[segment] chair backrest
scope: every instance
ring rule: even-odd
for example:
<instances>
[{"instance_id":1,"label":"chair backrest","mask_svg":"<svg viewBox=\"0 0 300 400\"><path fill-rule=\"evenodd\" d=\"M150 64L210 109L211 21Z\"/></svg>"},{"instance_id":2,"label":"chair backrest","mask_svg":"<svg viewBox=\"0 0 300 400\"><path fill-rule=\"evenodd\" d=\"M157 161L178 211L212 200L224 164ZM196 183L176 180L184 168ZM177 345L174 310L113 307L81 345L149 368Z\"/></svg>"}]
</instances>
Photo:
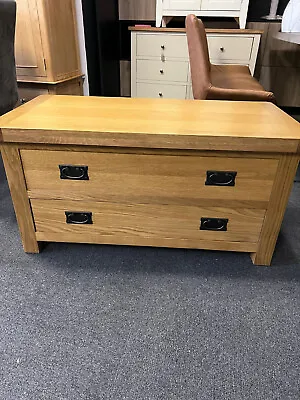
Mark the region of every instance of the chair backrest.
<instances>
[{"instance_id":1,"label":"chair backrest","mask_svg":"<svg viewBox=\"0 0 300 400\"><path fill-rule=\"evenodd\" d=\"M199 20L196 16L191 14L186 17L186 29L190 61L193 92L195 99L206 99L211 83L210 73L211 67L209 56L208 46L205 28L201 20Z\"/></svg>"},{"instance_id":2,"label":"chair backrest","mask_svg":"<svg viewBox=\"0 0 300 400\"><path fill-rule=\"evenodd\" d=\"M16 2L13 0L0 0L0 115L1 115L11 110L16 104L18 99L17 88L16 72L14 52L15 28L16 20Z\"/></svg>"}]
</instances>

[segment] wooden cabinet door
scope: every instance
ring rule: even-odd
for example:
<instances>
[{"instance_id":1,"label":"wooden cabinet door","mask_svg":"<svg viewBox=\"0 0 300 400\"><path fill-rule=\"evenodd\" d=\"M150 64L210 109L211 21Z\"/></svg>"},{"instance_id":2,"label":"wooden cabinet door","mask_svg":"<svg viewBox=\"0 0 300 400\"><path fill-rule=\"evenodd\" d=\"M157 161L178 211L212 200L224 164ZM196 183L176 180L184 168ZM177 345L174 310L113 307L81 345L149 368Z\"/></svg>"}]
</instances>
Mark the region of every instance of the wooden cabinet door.
<instances>
[{"instance_id":1,"label":"wooden cabinet door","mask_svg":"<svg viewBox=\"0 0 300 400\"><path fill-rule=\"evenodd\" d=\"M26 76L27 80L30 77L41 77L46 76L45 63L41 37L39 17L36 0L17 0L17 15L16 32L15 49L17 73L18 77L22 76Z\"/></svg>"},{"instance_id":2,"label":"wooden cabinet door","mask_svg":"<svg viewBox=\"0 0 300 400\"><path fill-rule=\"evenodd\" d=\"M164 9L177 10L193 10L195 11L200 10L201 6L201 1L203 0L168 0L164 5Z\"/></svg>"},{"instance_id":3,"label":"wooden cabinet door","mask_svg":"<svg viewBox=\"0 0 300 400\"><path fill-rule=\"evenodd\" d=\"M202 4L201 9L204 10L225 11L231 11L240 10L241 6L242 0L202 0Z\"/></svg>"}]
</instances>

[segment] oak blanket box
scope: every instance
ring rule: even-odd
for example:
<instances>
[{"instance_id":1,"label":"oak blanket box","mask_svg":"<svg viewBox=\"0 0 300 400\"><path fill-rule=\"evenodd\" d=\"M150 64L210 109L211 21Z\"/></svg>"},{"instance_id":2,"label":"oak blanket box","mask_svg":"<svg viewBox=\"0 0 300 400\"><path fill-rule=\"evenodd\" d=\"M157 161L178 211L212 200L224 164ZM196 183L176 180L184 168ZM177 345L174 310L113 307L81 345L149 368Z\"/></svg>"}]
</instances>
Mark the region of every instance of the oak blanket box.
<instances>
[{"instance_id":1,"label":"oak blanket box","mask_svg":"<svg viewBox=\"0 0 300 400\"><path fill-rule=\"evenodd\" d=\"M39 253L39 242L70 242L114 244L240 251L250 253L254 264L270 265L299 160L300 124L270 103L86 97L66 96L41 96L0 118L0 146L25 252Z\"/></svg>"}]
</instances>

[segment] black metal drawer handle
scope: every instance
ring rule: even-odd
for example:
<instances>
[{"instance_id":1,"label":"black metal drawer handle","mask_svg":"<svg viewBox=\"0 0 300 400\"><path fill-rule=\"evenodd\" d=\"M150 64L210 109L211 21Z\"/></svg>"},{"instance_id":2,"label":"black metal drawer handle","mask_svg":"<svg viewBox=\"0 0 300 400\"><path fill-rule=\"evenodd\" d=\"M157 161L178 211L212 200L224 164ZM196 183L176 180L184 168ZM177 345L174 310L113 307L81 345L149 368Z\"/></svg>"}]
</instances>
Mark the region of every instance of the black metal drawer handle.
<instances>
[{"instance_id":1,"label":"black metal drawer handle","mask_svg":"<svg viewBox=\"0 0 300 400\"><path fill-rule=\"evenodd\" d=\"M69 224L76 224L80 225L89 224L93 224L92 217L92 213L90 212L65 212L66 218L66 223Z\"/></svg>"},{"instance_id":2,"label":"black metal drawer handle","mask_svg":"<svg viewBox=\"0 0 300 400\"><path fill-rule=\"evenodd\" d=\"M205 185L216 186L235 186L235 181L237 174L237 172L231 171L207 171L207 176L206 180Z\"/></svg>"},{"instance_id":3,"label":"black metal drawer handle","mask_svg":"<svg viewBox=\"0 0 300 400\"><path fill-rule=\"evenodd\" d=\"M208 218L201 218L201 221L200 230L215 231L227 231L227 226L229 221L228 219Z\"/></svg>"},{"instance_id":4,"label":"black metal drawer handle","mask_svg":"<svg viewBox=\"0 0 300 400\"><path fill-rule=\"evenodd\" d=\"M88 166L65 165L59 165L60 175L60 179L73 180L89 180L88 170Z\"/></svg>"}]
</instances>

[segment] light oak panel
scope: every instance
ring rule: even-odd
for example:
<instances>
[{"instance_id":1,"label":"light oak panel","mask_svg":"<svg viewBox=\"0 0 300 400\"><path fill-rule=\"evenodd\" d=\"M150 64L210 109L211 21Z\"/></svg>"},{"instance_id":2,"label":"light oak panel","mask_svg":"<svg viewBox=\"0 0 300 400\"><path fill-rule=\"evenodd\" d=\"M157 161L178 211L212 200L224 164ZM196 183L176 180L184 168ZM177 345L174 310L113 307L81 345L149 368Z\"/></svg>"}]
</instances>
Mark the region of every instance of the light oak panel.
<instances>
[{"instance_id":1,"label":"light oak panel","mask_svg":"<svg viewBox=\"0 0 300 400\"><path fill-rule=\"evenodd\" d=\"M21 161L18 149L16 146L6 145L1 145L0 148L9 186L18 223L22 241L25 252L32 253L39 253L39 248L35 233L35 229L30 204L29 199L28 199Z\"/></svg>"},{"instance_id":2,"label":"light oak panel","mask_svg":"<svg viewBox=\"0 0 300 400\"><path fill-rule=\"evenodd\" d=\"M78 40L75 4L74 0L37 0L41 11L43 10L43 16L41 20L42 38L48 51L47 58L47 62L51 68L48 74L52 81L57 81L71 77L76 76L80 74L80 64Z\"/></svg>"},{"instance_id":3,"label":"light oak panel","mask_svg":"<svg viewBox=\"0 0 300 400\"><path fill-rule=\"evenodd\" d=\"M300 133L299 123L270 103L206 101L153 99L139 99L63 96L42 96L40 101L31 106L28 114L27 104L21 108L21 115L12 111L9 116L0 118L3 140L7 142L72 144L123 147L174 148L194 150L218 150L264 152L297 152Z\"/></svg>"},{"instance_id":4,"label":"light oak panel","mask_svg":"<svg viewBox=\"0 0 300 400\"><path fill-rule=\"evenodd\" d=\"M46 77L46 73L44 61L44 51L42 43L39 17L38 12L37 0L17 0L17 12L16 27L15 50L17 74L23 76Z\"/></svg>"},{"instance_id":5,"label":"light oak panel","mask_svg":"<svg viewBox=\"0 0 300 400\"><path fill-rule=\"evenodd\" d=\"M77 27L75 11L75 0L17 0L16 52L17 70L17 75L18 81L43 82L56 82L80 75L80 64L77 34Z\"/></svg>"},{"instance_id":6,"label":"light oak panel","mask_svg":"<svg viewBox=\"0 0 300 400\"><path fill-rule=\"evenodd\" d=\"M105 240L116 235L132 240L136 239L136 244L139 244L139 238L157 238L181 240L191 240L198 249L197 240L249 242L256 243L260 234L265 211L259 210L238 209L234 210L223 208L209 208L139 204L98 203L88 202L83 203L74 201L31 200L31 203L36 225L36 231L40 233L60 233L64 235L68 233L81 233L84 237L90 234L99 234L99 244L103 235ZM229 218L228 231L220 232L199 230L201 217L220 218ZM93 212L93 225L66 224L65 211L74 212Z\"/></svg>"},{"instance_id":7,"label":"light oak panel","mask_svg":"<svg viewBox=\"0 0 300 400\"><path fill-rule=\"evenodd\" d=\"M228 251L249 252L256 251L257 247L257 243L237 242L217 241L201 240L197 240L196 243L192 241L183 239L173 239L157 238L153 237L149 239L140 237L138 241L134 238L125 237L121 234L108 237L101 236L101 244L143 246L158 247L181 248L194 249L213 250ZM82 233L67 233L63 236L59 233L52 233L36 232L37 239L41 242L65 242L78 243L99 244L99 234L91 233L83 239Z\"/></svg>"},{"instance_id":8,"label":"light oak panel","mask_svg":"<svg viewBox=\"0 0 300 400\"><path fill-rule=\"evenodd\" d=\"M294 155L283 155L280 160L270 200L264 221L263 227L259 241L257 252L252 255L253 263L257 265L270 265L273 257L274 250L283 219L290 194L294 182L294 178L299 164L299 157Z\"/></svg>"},{"instance_id":9,"label":"light oak panel","mask_svg":"<svg viewBox=\"0 0 300 400\"><path fill-rule=\"evenodd\" d=\"M218 204L220 200L225 201L233 200L248 203L255 202L266 205L269 199L278 163L277 159L253 159L183 156L95 153L52 151L21 150L21 154L28 191L30 198L55 198L62 199L70 196L74 199L90 199L112 201L116 199L152 202L163 204L196 204L201 199L206 199L213 203ZM211 170L237 172L236 185L232 187L205 186L206 172ZM67 165L87 165L90 179L85 181L60 180L59 165Z\"/></svg>"}]
</instances>

